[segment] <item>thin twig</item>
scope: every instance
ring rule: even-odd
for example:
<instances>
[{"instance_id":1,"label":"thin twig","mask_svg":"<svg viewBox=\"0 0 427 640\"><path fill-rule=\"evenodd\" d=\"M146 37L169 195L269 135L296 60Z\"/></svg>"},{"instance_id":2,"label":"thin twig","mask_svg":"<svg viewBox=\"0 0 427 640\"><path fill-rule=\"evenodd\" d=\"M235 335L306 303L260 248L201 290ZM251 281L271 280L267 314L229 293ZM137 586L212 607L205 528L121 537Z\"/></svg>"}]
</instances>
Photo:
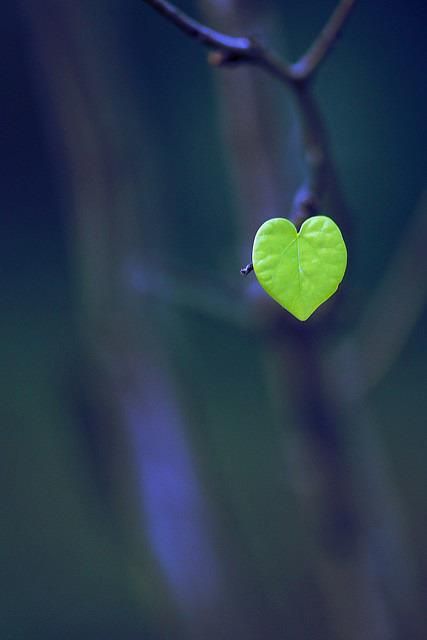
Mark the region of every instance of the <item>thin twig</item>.
<instances>
[{"instance_id":1,"label":"thin twig","mask_svg":"<svg viewBox=\"0 0 427 640\"><path fill-rule=\"evenodd\" d=\"M243 267L240 269L240 273L242 276L246 276L254 270L253 264L252 262Z\"/></svg>"},{"instance_id":2,"label":"thin twig","mask_svg":"<svg viewBox=\"0 0 427 640\"><path fill-rule=\"evenodd\" d=\"M222 54L210 56L210 62L215 65L223 65L233 63L248 63L257 65L288 85L296 85L309 80L333 46L356 1L357 0L342 0L333 12L325 26L308 50L298 61L291 65L283 61L274 53L264 47L253 38L243 37L234 37L212 29L195 20L166 0L143 0L190 37L194 38L207 47Z\"/></svg>"},{"instance_id":3,"label":"thin twig","mask_svg":"<svg viewBox=\"0 0 427 640\"><path fill-rule=\"evenodd\" d=\"M249 39L244 37L233 37L221 33L203 25L190 17L166 0L143 0L148 4L174 24L185 33L191 37L195 38L205 46L232 53L237 54L247 55L251 48L251 43Z\"/></svg>"},{"instance_id":4,"label":"thin twig","mask_svg":"<svg viewBox=\"0 0 427 640\"><path fill-rule=\"evenodd\" d=\"M213 50L209 58L210 63L217 66L241 63L251 64L262 68L290 88L296 101L301 123L303 143L308 177L296 193L289 217L297 226L319 210L321 198L335 178L322 119L310 90L309 82L335 42L356 1L357 0L341 0L324 27L307 52L295 63L291 65L281 59L274 53L260 44L252 38L242 37L234 37L212 29L196 21L166 0L143 0L185 33L207 47ZM244 269L240 272L245 275L250 272Z\"/></svg>"},{"instance_id":5,"label":"thin twig","mask_svg":"<svg viewBox=\"0 0 427 640\"><path fill-rule=\"evenodd\" d=\"M312 76L329 52L330 52L339 36L343 27L356 3L356 0L341 0L331 15L323 29L305 54L295 63L291 66L292 76L298 77L302 80L306 80Z\"/></svg>"},{"instance_id":6,"label":"thin twig","mask_svg":"<svg viewBox=\"0 0 427 640\"><path fill-rule=\"evenodd\" d=\"M188 35L214 51L209 56L210 63L218 66L230 64L243 63L257 65L278 79L292 90L301 119L303 143L307 168L308 178L297 191L289 218L298 225L319 209L321 197L331 182L333 171L322 119L309 90L309 81L334 44L356 1L357 0L341 0L318 37L304 55L295 63L291 65L281 60L276 54L262 46L252 38L230 36L210 28L196 21L166 0L143 0Z\"/></svg>"},{"instance_id":7,"label":"thin twig","mask_svg":"<svg viewBox=\"0 0 427 640\"><path fill-rule=\"evenodd\" d=\"M212 64L221 65L232 63L248 63L258 65L287 84L291 84L299 79L292 73L289 65L282 61L274 54L266 50L253 38L230 36L214 30L196 21L170 3L165 0L143 0L188 35L198 40L201 44L218 52L222 52L221 56L211 56L210 60Z\"/></svg>"}]
</instances>

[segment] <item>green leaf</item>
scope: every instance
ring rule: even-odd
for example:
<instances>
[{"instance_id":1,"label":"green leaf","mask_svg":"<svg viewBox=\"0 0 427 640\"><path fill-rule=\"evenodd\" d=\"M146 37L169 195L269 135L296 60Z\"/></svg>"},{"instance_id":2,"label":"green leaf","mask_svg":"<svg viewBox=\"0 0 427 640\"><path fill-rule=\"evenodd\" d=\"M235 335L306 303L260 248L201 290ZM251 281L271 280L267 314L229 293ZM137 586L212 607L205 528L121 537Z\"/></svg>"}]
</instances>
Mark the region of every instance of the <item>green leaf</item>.
<instances>
[{"instance_id":1,"label":"green leaf","mask_svg":"<svg viewBox=\"0 0 427 640\"><path fill-rule=\"evenodd\" d=\"M309 318L318 307L335 293L345 273L347 262L347 249L340 230L333 220L325 216L315 216L305 221L298 233L292 222L282 218L274 218L267 221L259 228L254 241L252 259L255 273L260 284L270 296L297 318L303 321Z\"/></svg>"}]
</instances>

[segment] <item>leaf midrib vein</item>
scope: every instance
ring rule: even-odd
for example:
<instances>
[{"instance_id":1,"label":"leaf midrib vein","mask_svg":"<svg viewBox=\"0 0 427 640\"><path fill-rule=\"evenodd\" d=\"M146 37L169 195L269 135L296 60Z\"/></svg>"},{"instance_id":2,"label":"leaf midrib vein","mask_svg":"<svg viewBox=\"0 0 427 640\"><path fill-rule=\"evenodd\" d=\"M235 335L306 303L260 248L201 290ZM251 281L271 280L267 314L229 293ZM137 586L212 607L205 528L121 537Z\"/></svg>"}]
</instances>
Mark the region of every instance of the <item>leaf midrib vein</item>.
<instances>
[{"instance_id":1,"label":"leaf midrib vein","mask_svg":"<svg viewBox=\"0 0 427 640\"><path fill-rule=\"evenodd\" d=\"M279 267L279 265L285 254L292 246L292 245L296 243L299 237L295 237L282 251L279 256L277 263ZM274 291L275 287L278 274L278 268L276 268L272 284L272 288ZM299 256L299 251L298 254Z\"/></svg>"}]
</instances>

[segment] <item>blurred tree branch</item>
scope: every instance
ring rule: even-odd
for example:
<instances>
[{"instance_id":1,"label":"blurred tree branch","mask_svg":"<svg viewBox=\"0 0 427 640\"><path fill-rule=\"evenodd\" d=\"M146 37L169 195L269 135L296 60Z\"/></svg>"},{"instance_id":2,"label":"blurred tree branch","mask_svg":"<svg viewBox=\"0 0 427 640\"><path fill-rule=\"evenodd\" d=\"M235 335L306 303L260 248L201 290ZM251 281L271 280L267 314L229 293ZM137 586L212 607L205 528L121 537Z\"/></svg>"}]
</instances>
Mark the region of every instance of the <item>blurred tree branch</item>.
<instances>
[{"instance_id":1,"label":"blurred tree branch","mask_svg":"<svg viewBox=\"0 0 427 640\"><path fill-rule=\"evenodd\" d=\"M427 269L427 254L426 250L427 230L427 191L424 191L419 199L414 212L378 288L365 309L355 339L361 351L362 359L368 366L364 373L368 390L379 382L386 374L403 349L414 326L426 305L427 295L427 280L425 276Z\"/></svg>"}]
</instances>

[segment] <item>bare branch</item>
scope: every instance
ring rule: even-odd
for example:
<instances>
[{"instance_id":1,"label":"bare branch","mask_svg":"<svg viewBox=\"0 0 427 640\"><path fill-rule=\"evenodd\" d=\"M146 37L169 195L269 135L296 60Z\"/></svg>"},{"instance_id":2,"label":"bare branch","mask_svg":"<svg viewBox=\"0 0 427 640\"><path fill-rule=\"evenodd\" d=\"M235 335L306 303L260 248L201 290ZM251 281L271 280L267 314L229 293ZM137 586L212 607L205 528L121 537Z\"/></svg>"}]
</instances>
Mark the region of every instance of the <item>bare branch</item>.
<instances>
[{"instance_id":1,"label":"bare branch","mask_svg":"<svg viewBox=\"0 0 427 640\"><path fill-rule=\"evenodd\" d=\"M143 0L148 4L174 24L186 34L194 38L206 46L230 53L247 55L251 47L251 43L249 39L244 37L232 37L211 29L203 25L190 17L166 0Z\"/></svg>"},{"instance_id":2,"label":"bare branch","mask_svg":"<svg viewBox=\"0 0 427 640\"><path fill-rule=\"evenodd\" d=\"M265 48L253 38L231 36L212 29L195 20L166 0L143 0L190 37L194 38L207 47L221 53L210 57L210 62L215 65L223 65L233 63L249 63L261 67L269 73L289 85L295 85L309 80L332 48L340 33L357 0L341 0L324 27L309 49L296 63L289 65L271 51Z\"/></svg>"},{"instance_id":3,"label":"bare branch","mask_svg":"<svg viewBox=\"0 0 427 640\"><path fill-rule=\"evenodd\" d=\"M252 262L243 267L240 269L240 273L242 276L246 276L254 270L253 264Z\"/></svg>"},{"instance_id":4,"label":"bare branch","mask_svg":"<svg viewBox=\"0 0 427 640\"><path fill-rule=\"evenodd\" d=\"M307 170L307 179L297 191L289 218L298 225L319 210L321 198L327 190L337 182L329 151L322 118L310 92L309 81L334 44L356 0L341 0L320 34L304 56L294 64L290 65L252 38L242 37L234 37L212 29L196 21L166 0L143 0L185 33L212 50L208 61L213 65L218 66L243 63L255 65L263 69L290 88L296 101L301 123L303 145ZM343 203L336 187L334 197L338 217L342 213Z\"/></svg>"},{"instance_id":5,"label":"bare branch","mask_svg":"<svg viewBox=\"0 0 427 640\"><path fill-rule=\"evenodd\" d=\"M327 23L306 53L295 63L291 67L293 77L302 80L308 80L313 75L332 48L338 38L345 23L354 7L356 0L341 0L331 15Z\"/></svg>"},{"instance_id":6,"label":"bare branch","mask_svg":"<svg viewBox=\"0 0 427 640\"><path fill-rule=\"evenodd\" d=\"M259 66L286 84L290 85L300 80L292 72L290 66L275 55L263 47L255 40L251 38L230 36L214 30L196 21L177 8L166 0L143 0L185 33L207 47L223 54L210 57L210 62L215 65L223 65L233 63L247 63Z\"/></svg>"},{"instance_id":7,"label":"bare branch","mask_svg":"<svg viewBox=\"0 0 427 640\"><path fill-rule=\"evenodd\" d=\"M324 120L310 86L306 82L296 85L293 94L296 104L300 122L303 152L306 169L306 178L295 194L291 210L287 217L298 226L307 218L318 213L325 203L323 198L327 198L327 203L334 217L338 223L343 223L347 215L347 208L341 192L340 184L334 164L330 148Z\"/></svg>"}]
</instances>

